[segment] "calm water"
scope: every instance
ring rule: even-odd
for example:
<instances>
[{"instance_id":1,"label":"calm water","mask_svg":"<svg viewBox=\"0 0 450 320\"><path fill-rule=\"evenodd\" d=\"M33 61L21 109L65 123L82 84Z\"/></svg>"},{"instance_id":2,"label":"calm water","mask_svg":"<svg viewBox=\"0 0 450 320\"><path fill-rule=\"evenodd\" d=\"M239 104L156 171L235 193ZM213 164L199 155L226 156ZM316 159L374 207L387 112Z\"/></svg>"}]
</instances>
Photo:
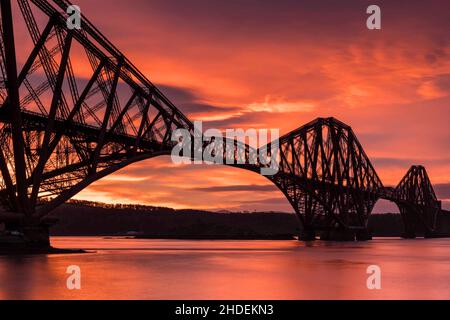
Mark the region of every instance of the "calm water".
<instances>
[{"instance_id":1,"label":"calm water","mask_svg":"<svg viewBox=\"0 0 450 320\"><path fill-rule=\"evenodd\" d=\"M318 241L310 245L295 241L193 241L171 240L104 239L97 237L56 237L51 240L54 246L62 248L81 248L93 250L93 253L13 257L0 256L0 299L319 299L417 299L450 299L450 239L416 240L381 239L360 243L326 243ZM373 264L379 265L382 271L381 290L368 290L366 286L366 267ZM66 285L66 268L70 265L79 265L82 273L81 290L67 290Z\"/></svg>"}]
</instances>

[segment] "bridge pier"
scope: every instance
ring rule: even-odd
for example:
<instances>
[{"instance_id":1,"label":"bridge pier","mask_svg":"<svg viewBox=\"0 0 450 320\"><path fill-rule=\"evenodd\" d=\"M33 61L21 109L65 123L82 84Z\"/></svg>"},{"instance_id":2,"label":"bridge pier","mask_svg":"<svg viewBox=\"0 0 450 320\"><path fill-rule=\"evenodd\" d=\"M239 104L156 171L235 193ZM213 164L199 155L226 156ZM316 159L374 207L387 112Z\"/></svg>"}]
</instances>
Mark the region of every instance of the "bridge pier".
<instances>
[{"instance_id":1,"label":"bridge pier","mask_svg":"<svg viewBox=\"0 0 450 320\"><path fill-rule=\"evenodd\" d=\"M355 241L355 235L354 231L348 229L340 228L332 228L325 230L321 231L320 235L320 239L322 240L331 241Z\"/></svg>"},{"instance_id":2,"label":"bridge pier","mask_svg":"<svg viewBox=\"0 0 450 320\"><path fill-rule=\"evenodd\" d=\"M416 232L413 230L408 230L410 231L406 231L402 234L402 238L407 239L415 239L417 236ZM427 230L423 232L423 237L426 238L438 238L441 236L435 232ZM421 236L421 234L418 235ZM447 236L446 234L445 236Z\"/></svg>"},{"instance_id":3,"label":"bridge pier","mask_svg":"<svg viewBox=\"0 0 450 320\"><path fill-rule=\"evenodd\" d=\"M39 224L35 224L25 225L22 230L25 243L31 246L36 247L44 247L42 248L50 247L50 242L49 225L47 224L41 223Z\"/></svg>"},{"instance_id":4,"label":"bridge pier","mask_svg":"<svg viewBox=\"0 0 450 320\"><path fill-rule=\"evenodd\" d=\"M355 236L356 240L359 241L365 241L372 240L372 236L368 229L366 228L367 229L363 229L356 231Z\"/></svg>"},{"instance_id":5,"label":"bridge pier","mask_svg":"<svg viewBox=\"0 0 450 320\"><path fill-rule=\"evenodd\" d=\"M436 232L429 231L425 231L424 236L424 238L435 238L439 237Z\"/></svg>"},{"instance_id":6,"label":"bridge pier","mask_svg":"<svg viewBox=\"0 0 450 320\"><path fill-rule=\"evenodd\" d=\"M316 233L314 229L303 229L300 234L298 240L301 241L312 241L316 240Z\"/></svg>"},{"instance_id":7,"label":"bridge pier","mask_svg":"<svg viewBox=\"0 0 450 320\"><path fill-rule=\"evenodd\" d=\"M414 239L416 238L416 234L414 230L405 230L402 235L401 237L405 239Z\"/></svg>"},{"instance_id":8,"label":"bridge pier","mask_svg":"<svg viewBox=\"0 0 450 320\"><path fill-rule=\"evenodd\" d=\"M372 240L372 237L370 233L367 229L355 230L345 229L341 228L339 229L334 229L324 230L319 233L320 240L331 241L363 241ZM300 234L298 238L299 241L312 241L316 240L316 231L311 229L306 229L308 230L303 230Z\"/></svg>"},{"instance_id":9,"label":"bridge pier","mask_svg":"<svg viewBox=\"0 0 450 320\"><path fill-rule=\"evenodd\" d=\"M364 241L371 240L372 237L367 229L354 230L350 229L342 228L334 228L336 229L331 228L326 230L321 231L320 236L320 240L333 241Z\"/></svg>"},{"instance_id":10,"label":"bridge pier","mask_svg":"<svg viewBox=\"0 0 450 320\"><path fill-rule=\"evenodd\" d=\"M37 219L23 217L4 220L1 222L2 227L0 231L0 249L51 249L49 229L52 224L52 221L41 221Z\"/></svg>"}]
</instances>

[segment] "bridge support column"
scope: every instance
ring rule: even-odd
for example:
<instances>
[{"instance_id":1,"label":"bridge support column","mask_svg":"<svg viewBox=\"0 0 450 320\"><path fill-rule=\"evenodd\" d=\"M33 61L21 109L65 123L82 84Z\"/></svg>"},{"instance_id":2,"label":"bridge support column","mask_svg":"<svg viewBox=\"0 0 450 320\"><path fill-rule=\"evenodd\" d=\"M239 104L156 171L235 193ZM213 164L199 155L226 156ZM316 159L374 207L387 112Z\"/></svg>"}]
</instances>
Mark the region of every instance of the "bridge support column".
<instances>
[{"instance_id":1,"label":"bridge support column","mask_svg":"<svg viewBox=\"0 0 450 320\"><path fill-rule=\"evenodd\" d=\"M407 230L406 232L405 230L401 237L405 239L415 239L416 237L415 231L411 230Z\"/></svg>"},{"instance_id":2,"label":"bridge support column","mask_svg":"<svg viewBox=\"0 0 450 320\"><path fill-rule=\"evenodd\" d=\"M300 234L298 240L301 241L312 241L316 240L316 233L314 229L303 229Z\"/></svg>"},{"instance_id":3,"label":"bridge support column","mask_svg":"<svg viewBox=\"0 0 450 320\"><path fill-rule=\"evenodd\" d=\"M25 224L22 230L24 236L24 240L27 245L34 247L44 247L42 248L50 247L49 225L44 223L37 224Z\"/></svg>"},{"instance_id":4,"label":"bridge support column","mask_svg":"<svg viewBox=\"0 0 450 320\"><path fill-rule=\"evenodd\" d=\"M404 231L402 235L402 238L409 239L415 239L416 237L416 229L418 224L418 220L417 213L410 207L402 205L398 205L399 208L401 213L404 226Z\"/></svg>"},{"instance_id":5,"label":"bridge support column","mask_svg":"<svg viewBox=\"0 0 450 320\"><path fill-rule=\"evenodd\" d=\"M424 236L426 238L435 238L439 236L436 233L436 232L429 231L425 231Z\"/></svg>"},{"instance_id":6,"label":"bridge support column","mask_svg":"<svg viewBox=\"0 0 450 320\"><path fill-rule=\"evenodd\" d=\"M38 219L34 219L25 217L20 218L12 216L4 221L2 230L0 233L0 248L19 249L47 249L51 248L50 243L49 227L51 226L51 222L43 222Z\"/></svg>"},{"instance_id":7,"label":"bridge support column","mask_svg":"<svg viewBox=\"0 0 450 320\"><path fill-rule=\"evenodd\" d=\"M363 229L356 231L355 236L356 234L356 240L359 241L363 241L372 240L372 236L368 229Z\"/></svg>"},{"instance_id":8,"label":"bridge support column","mask_svg":"<svg viewBox=\"0 0 450 320\"><path fill-rule=\"evenodd\" d=\"M355 233L353 230L342 228L330 228L332 229L325 230L320 233L320 238L321 240L334 241L355 241L356 237Z\"/></svg>"}]
</instances>

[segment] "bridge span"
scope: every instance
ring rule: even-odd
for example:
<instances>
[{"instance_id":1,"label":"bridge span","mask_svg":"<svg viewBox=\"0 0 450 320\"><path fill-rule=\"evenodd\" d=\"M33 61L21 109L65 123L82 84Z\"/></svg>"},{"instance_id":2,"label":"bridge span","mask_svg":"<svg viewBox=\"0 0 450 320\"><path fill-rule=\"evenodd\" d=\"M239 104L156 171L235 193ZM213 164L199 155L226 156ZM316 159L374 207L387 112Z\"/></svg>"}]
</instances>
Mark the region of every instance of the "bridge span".
<instances>
[{"instance_id":1,"label":"bridge span","mask_svg":"<svg viewBox=\"0 0 450 320\"><path fill-rule=\"evenodd\" d=\"M138 161L170 153L176 143L171 138L176 129L186 129L194 136L194 127L190 120L152 83L83 15L81 30L69 30L66 25L68 0L17 0L17 11L14 15L10 0L1 0L0 77L0 206L0 220L21 230L29 242L48 245L48 232L46 216L54 209L97 180ZM429 238L436 234L438 217L441 207L424 166L414 165L395 188L384 186L351 127L334 118L319 118L281 137L279 141L278 173L266 177L279 188L292 206L302 226L301 240L311 240L319 236L323 239L336 240L370 239L367 229L368 219L376 202L381 198L397 203L405 223L405 237L413 238L420 228ZM260 163L242 164L237 155L241 150L234 141L231 148L225 147L221 150L229 165L257 172L266 165ZM27 31L31 49L20 69L17 69L17 50L25 51L25 44L13 37L19 27ZM90 77L80 75L74 66L84 64L90 69ZM244 146L244 154L247 159L253 154L248 146Z\"/></svg>"}]
</instances>

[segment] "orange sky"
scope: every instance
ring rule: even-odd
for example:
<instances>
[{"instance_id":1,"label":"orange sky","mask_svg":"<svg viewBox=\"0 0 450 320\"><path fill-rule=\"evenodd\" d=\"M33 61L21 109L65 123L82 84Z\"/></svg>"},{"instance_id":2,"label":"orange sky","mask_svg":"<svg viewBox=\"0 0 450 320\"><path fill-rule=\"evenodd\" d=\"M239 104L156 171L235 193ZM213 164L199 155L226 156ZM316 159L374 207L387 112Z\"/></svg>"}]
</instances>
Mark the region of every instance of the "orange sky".
<instances>
[{"instance_id":1,"label":"orange sky","mask_svg":"<svg viewBox=\"0 0 450 320\"><path fill-rule=\"evenodd\" d=\"M369 31L366 27L366 9L371 1L227 0L154 1L76 0L82 12L153 82L192 120L205 120L207 127L226 128L278 128L284 134L319 116L333 116L352 126L385 185L395 185L412 164L424 164L440 198L444 200L444 206L450 209L450 130L448 126L450 111L450 1L377 1L382 11L382 31ZM167 157L145 161L131 166L94 184L80 193L77 198L109 202L138 203L184 208L248 210L291 210L287 201L264 177L237 169L213 166L174 166Z\"/></svg>"}]
</instances>

